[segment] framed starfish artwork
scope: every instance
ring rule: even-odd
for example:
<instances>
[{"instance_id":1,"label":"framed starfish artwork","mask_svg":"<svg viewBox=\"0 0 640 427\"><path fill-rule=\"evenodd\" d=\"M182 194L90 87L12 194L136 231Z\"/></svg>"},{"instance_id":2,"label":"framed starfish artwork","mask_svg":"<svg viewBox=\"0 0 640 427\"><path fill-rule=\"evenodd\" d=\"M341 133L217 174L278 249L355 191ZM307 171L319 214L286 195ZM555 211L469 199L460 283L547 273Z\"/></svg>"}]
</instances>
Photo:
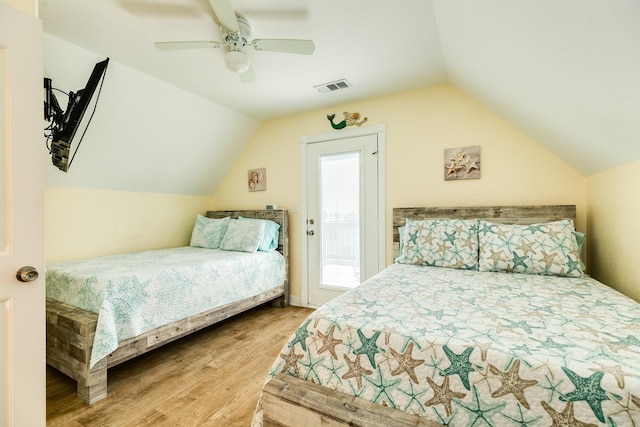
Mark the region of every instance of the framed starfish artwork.
<instances>
[{"instance_id":1,"label":"framed starfish artwork","mask_svg":"<svg viewBox=\"0 0 640 427\"><path fill-rule=\"evenodd\" d=\"M472 146L444 149L444 180L450 180L475 179L480 179L480 169L481 165L480 158L480 145Z\"/></svg>"}]
</instances>

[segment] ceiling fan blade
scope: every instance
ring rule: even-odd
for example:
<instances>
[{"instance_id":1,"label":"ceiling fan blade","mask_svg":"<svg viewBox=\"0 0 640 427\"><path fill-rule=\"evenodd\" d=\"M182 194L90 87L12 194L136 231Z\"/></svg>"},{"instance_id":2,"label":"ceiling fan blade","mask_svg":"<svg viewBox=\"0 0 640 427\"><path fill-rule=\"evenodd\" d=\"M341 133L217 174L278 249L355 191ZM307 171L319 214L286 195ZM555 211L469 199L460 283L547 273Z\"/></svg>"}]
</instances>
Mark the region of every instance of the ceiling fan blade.
<instances>
[{"instance_id":1,"label":"ceiling fan blade","mask_svg":"<svg viewBox=\"0 0 640 427\"><path fill-rule=\"evenodd\" d=\"M289 53L311 55L315 50L315 45L312 40L292 39L256 39L251 43L256 50L261 51L265 51Z\"/></svg>"},{"instance_id":2,"label":"ceiling fan blade","mask_svg":"<svg viewBox=\"0 0 640 427\"><path fill-rule=\"evenodd\" d=\"M242 83L250 83L254 82L258 79L257 78L252 65L251 64L249 68L246 72L242 73L239 73L240 79Z\"/></svg>"},{"instance_id":3,"label":"ceiling fan blade","mask_svg":"<svg viewBox=\"0 0 640 427\"><path fill-rule=\"evenodd\" d=\"M184 49L207 48L219 48L225 45L215 41L173 41L171 42L155 42L154 44L156 48L163 50L179 50Z\"/></svg>"},{"instance_id":4,"label":"ceiling fan blade","mask_svg":"<svg viewBox=\"0 0 640 427\"><path fill-rule=\"evenodd\" d=\"M208 0L221 26L225 28L229 31L233 33L239 33L239 28L236 15L233 8L230 0Z\"/></svg>"}]
</instances>

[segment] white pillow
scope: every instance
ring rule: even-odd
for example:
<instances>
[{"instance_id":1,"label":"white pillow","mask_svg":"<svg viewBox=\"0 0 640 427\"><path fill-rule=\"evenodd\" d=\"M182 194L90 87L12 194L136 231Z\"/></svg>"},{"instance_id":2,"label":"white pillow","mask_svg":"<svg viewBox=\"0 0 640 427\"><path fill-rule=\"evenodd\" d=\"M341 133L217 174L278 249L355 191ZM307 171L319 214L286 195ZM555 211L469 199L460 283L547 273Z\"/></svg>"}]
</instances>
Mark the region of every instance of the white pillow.
<instances>
[{"instance_id":1,"label":"white pillow","mask_svg":"<svg viewBox=\"0 0 640 427\"><path fill-rule=\"evenodd\" d=\"M217 219L205 217L201 215L198 215L192 233L190 242L190 246L213 249L217 249L226 231L230 218L228 217Z\"/></svg>"},{"instance_id":2,"label":"white pillow","mask_svg":"<svg viewBox=\"0 0 640 427\"><path fill-rule=\"evenodd\" d=\"M265 221L241 221L234 219L230 219L226 232L220 244L220 249L231 251L252 252L256 252L261 241L265 226Z\"/></svg>"},{"instance_id":3,"label":"white pillow","mask_svg":"<svg viewBox=\"0 0 640 427\"><path fill-rule=\"evenodd\" d=\"M258 248L259 251L270 251L274 250L278 248L278 244L279 234L280 225L273 221L269 220L250 218L246 218L239 215L238 220L243 221L261 221L265 222L265 226L261 241Z\"/></svg>"}]
</instances>

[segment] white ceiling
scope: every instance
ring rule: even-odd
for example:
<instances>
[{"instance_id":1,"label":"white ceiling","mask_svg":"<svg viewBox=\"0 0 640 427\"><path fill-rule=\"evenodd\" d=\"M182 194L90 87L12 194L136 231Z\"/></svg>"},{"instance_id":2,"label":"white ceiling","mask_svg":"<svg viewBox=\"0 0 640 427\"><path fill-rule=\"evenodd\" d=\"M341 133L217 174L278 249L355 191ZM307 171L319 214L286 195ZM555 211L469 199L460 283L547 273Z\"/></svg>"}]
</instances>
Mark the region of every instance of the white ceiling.
<instances>
[{"instance_id":1,"label":"white ceiling","mask_svg":"<svg viewBox=\"0 0 640 427\"><path fill-rule=\"evenodd\" d=\"M40 12L46 32L139 70L257 119L267 119L382 93L391 93L446 82L446 76L430 2L422 0L406 1L406 7L399 8L389 1L375 0L362 1L232 0L235 10L245 16L251 24L254 38L298 38L315 40L316 50L313 56L268 52L249 51L257 79L255 83L243 84L237 75L226 68L222 49L199 49L175 51L162 51L153 46L154 41L205 40L221 41L217 21L207 0L39 0ZM348 93L328 95L318 93L312 86L346 77L353 86ZM393 30L392 22L403 31Z\"/></svg>"},{"instance_id":2,"label":"white ceiling","mask_svg":"<svg viewBox=\"0 0 640 427\"><path fill-rule=\"evenodd\" d=\"M234 8L250 21L254 38L299 38L315 40L316 52L311 56L249 51L258 81L242 85L238 76L226 69L221 49L197 49L185 51L160 51L153 46L154 41L194 40L220 40L219 29L207 0L39 0L39 11L46 32L158 78L258 120L263 120L362 99L451 82L586 175L640 158L640 3L636 0L322 0L233 0ZM329 94L319 94L312 86L346 77L354 87Z\"/></svg>"}]
</instances>

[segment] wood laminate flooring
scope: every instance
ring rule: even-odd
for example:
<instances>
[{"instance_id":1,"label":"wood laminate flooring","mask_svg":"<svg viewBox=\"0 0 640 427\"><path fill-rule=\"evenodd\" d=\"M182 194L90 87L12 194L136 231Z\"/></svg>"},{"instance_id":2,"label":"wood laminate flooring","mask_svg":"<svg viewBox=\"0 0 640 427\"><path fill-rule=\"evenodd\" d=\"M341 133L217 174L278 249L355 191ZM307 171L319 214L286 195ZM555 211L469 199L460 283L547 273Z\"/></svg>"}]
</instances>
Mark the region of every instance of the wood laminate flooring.
<instances>
[{"instance_id":1,"label":"wood laminate flooring","mask_svg":"<svg viewBox=\"0 0 640 427\"><path fill-rule=\"evenodd\" d=\"M311 309L290 306L284 309L263 305L186 337L108 370L108 397L90 406L76 397L76 383L51 367L47 367L47 426L77 427L82 426L249 426L267 373L286 341L304 319L311 313Z\"/></svg>"}]
</instances>

